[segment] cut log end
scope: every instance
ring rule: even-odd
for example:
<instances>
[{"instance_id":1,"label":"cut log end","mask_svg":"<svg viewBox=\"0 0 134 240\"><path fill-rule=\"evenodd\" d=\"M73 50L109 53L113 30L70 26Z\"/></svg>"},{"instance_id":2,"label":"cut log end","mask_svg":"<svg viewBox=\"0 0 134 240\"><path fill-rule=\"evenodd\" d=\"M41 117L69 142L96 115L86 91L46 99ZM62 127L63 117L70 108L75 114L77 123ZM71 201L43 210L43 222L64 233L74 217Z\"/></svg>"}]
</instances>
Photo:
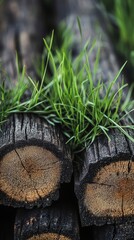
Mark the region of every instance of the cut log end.
<instances>
[{"instance_id":1,"label":"cut log end","mask_svg":"<svg viewBox=\"0 0 134 240\"><path fill-rule=\"evenodd\" d=\"M71 240L71 239L63 235L61 235L54 233L44 233L42 234L28 238L28 240L58 240L56 239L65 240Z\"/></svg>"},{"instance_id":2,"label":"cut log end","mask_svg":"<svg viewBox=\"0 0 134 240\"><path fill-rule=\"evenodd\" d=\"M19 148L15 149L5 155L0 161L0 181L1 191L5 193L11 199L18 202L27 202L31 203L38 200L48 196L51 193L56 191L58 186L60 182L61 174L61 163L57 157L51 152L41 147L37 146L26 146Z\"/></svg>"},{"instance_id":3,"label":"cut log end","mask_svg":"<svg viewBox=\"0 0 134 240\"><path fill-rule=\"evenodd\" d=\"M84 164L77 167L75 176L75 192L79 201L79 205L81 222L83 226L96 225L112 224L115 223L121 224L125 219L129 222L134 220L134 188L133 190L134 182L134 159L133 144L130 144L130 141L118 130L113 130L109 132L110 142L104 135L100 135L89 148L87 148L83 156ZM131 131L129 135L133 136L133 131Z\"/></svg>"},{"instance_id":4,"label":"cut log end","mask_svg":"<svg viewBox=\"0 0 134 240\"><path fill-rule=\"evenodd\" d=\"M102 217L103 218L110 218L115 219L132 216L134 213L134 187L133 189L134 183L134 162L130 161L119 161L117 162L113 162L99 169L97 173L93 178L91 182L85 184L84 193L84 204L86 209L93 217L98 218Z\"/></svg>"},{"instance_id":5,"label":"cut log end","mask_svg":"<svg viewBox=\"0 0 134 240\"><path fill-rule=\"evenodd\" d=\"M11 116L6 123L2 126L2 130L0 133L0 200L4 206L5 205L16 207L22 207L31 208L35 206L49 206L53 200L57 200L59 196L59 191L60 183L71 181L72 169L72 159L70 150L66 144L63 136L60 131L43 120L43 119L31 114L28 115L24 114L17 114Z\"/></svg>"}]
</instances>

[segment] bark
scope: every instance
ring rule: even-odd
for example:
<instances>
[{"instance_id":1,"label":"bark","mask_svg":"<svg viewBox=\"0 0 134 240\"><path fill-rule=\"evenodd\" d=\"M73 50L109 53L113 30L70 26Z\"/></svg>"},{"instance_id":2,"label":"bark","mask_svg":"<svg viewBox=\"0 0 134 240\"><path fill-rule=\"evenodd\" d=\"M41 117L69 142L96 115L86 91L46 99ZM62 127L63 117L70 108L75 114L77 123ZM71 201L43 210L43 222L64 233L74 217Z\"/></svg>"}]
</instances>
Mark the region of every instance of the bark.
<instances>
[{"instance_id":1,"label":"bark","mask_svg":"<svg viewBox=\"0 0 134 240\"><path fill-rule=\"evenodd\" d=\"M15 226L14 240L25 240L27 239L32 240L36 239L39 240L43 239L48 240L52 239L53 240L59 239L64 240L79 240L79 233L78 220L77 215L74 209L76 209L75 208L65 204L61 203L58 203L50 207L43 209L36 209L30 211L28 210L19 210L16 217Z\"/></svg>"},{"instance_id":2,"label":"bark","mask_svg":"<svg viewBox=\"0 0 134 240\"><path fill-rule=\"evenodd\" d=\"M127 239L125 240L130 240L134 239L134 223L129 224L127 223L123 223L125 224L117 225L119 224L115 225L110 225L99 227L94 227L93 232L93 239L96 240L123 240Z\"/></svg>"}]
</instances>

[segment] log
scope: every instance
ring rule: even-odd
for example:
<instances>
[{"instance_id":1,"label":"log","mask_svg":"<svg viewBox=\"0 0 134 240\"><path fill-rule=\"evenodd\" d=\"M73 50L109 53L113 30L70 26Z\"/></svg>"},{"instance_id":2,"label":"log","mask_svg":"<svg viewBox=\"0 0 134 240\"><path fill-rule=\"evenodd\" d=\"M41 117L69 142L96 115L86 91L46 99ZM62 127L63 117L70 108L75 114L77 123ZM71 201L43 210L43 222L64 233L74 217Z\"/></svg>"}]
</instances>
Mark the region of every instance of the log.
<instances>
[{"instance_id":1,"label":"log","mask_svg":"<svg viewBox=\"0 0 134 240\"><path fill-rule=\"evenodd\" d=\"M124 239L129 240L133 240L134 238L134 223L129 224L127 223L123 223L125 224L117 225L119 224L115 225L108 225L100 227L94 227L93 230L93 239L96 240L126 240Z\"/></svg>"},{"instance_id":2,"label":"log","mask_svg":"<svg viewBox=\"0 0 134 240\"><path fill-rule=\"evenodd\" d=\"M34 206L46 206L50 205L52 200L56 200L58 197L58 191L61 182L70 182L72 171L72 164L70 151L66 145L65 140L59 130L49 124L42 119L32 114L17 114L10 117L10 118L2 128L0 135L0 199L3 204L15 207L22 207L31 208Z\"/></svg>"},{"instance_id":3,"label":"log","mask_svg":"<svg viewBox=\"0 0 134 240\"><path fill-rule=\"evenodd\" d=\"M134 148L130 148L131 142L126 139L123 134L120 133L119 130L114 130L109 133L110 135L111 141L108 141L103 135L98 137L90 147L86 149L85 154L83 158L84 163L77 173L77 179L75 185L75 190L77 197L79 201L79 206L82 224L85 226L94 224L98 225L102 225L108 223L112 223L116 222L119 223L125 220L131 222L134 218L134 192L133 188L134 184Z\"/></svg>"},{"instance_id":4,"label":"log","mask_svg":"<svg viewBox=\"0 0 134 240\"><path fill-rule=\"evenodd\" d=\"M15 30L12 25L13 23L13 19L10 13L7 5L7 1L4 1L0 6L0 37L1 35L0 42L0 61L1 75L2 75L0 80L1 82L4 81L7 86L10 87L11 87L16 83L17 79L16 62L15 64L16 39ZM12 81L8 79L11 78L12 80Z\"/></svg>"},{"instance_id":5,"label":"log","mask_svg":"<svg viewBox=\"0 0 134 240\"><path fill-rule=\"evenodd\" d=\"M10 1L10 10L14 17L14 26L16 30L16 44L18 48L18 53L20 57L21 65L26 67L27 74L31 76L31 78L35 79L36 73L36 64L38 63L38 59L43 49L43 38L46 34L46 26L44 17L43 6L43 1L41 0L37 2L36 0L31 0L27 2L26 0L22 0L18 1L16 0L12 0L14 1Z\"/></svg>"},{"instance_id":6,"label":"log","mask_svg":"<svg viewBox=\"0 0 134 240\"><path fill-rule=\"evenodd\" d=\"M71 31L73 36L74 42L73 51L75 54L74 58L81 50L85 44L89 41L89 48L92 47L93 41L96 41L96 44L92 52L89 57L89 61L91 70L93 72L94 65L97 53L99 48L101 49L98 68L97 71L95 81L96 82L101 78L104 84L108 85L110 80L111 82L118 72L120 68L111 42L107 35L106 28L106 21L105 23L102 15L101 15L96 6L96 1L90 0L83 0L82 2L79 0L73 0L73 4L71 0L62 1L60 0L56 0L55 4L56 12L56 16L57 26L62 20ZM81 26L82 34L82 39L81 36L80 31L77 19L79 16ZM118 82L121 86L122 82L122 77L119 77ZM113 91L117 91L117 86L113 86ZM124 100L126 96L124 93Z\"/></svg>"},{"instance_id":7,"label":"log","mask_svg":"<svg viewBox=\"0 0 134 240\"><path fill-rule=\"evenodd\" d=\"M110 142L103 134L98 137L91 146L88 147L83 153L81 157L82 158L80 162L76 158L77 163L75 167L75 192L78 199L81 222L82 226L88 226L93 224L98 225L102 225L108 223L121 223L123 218L130 222L134 219L134 192L133 188L134 184L134 144L130 141L118 130L109 130L108 134L111 140ZM82 1L76 0L72 2L67 0L63 3L63 1L57 0L57 22L65 18L66 25L71 29L76 40L74 46L76 54L80 51L81 48L89 38L92 46L92 39L96 39L96 45L89 57L89 61L92 72L93 71L95 59L98 47L101 46L99 68L94 80L96 84L101 75L102 80L105 85L109 84L107 80L113 80L120 69L111 44L106 34L104 27L104 23L96 8L93 0L86 0ZM81 38L76 16L79 16L82 29L82 45L81 42ZM118 83L113 87L113 91L118 91ZM123 100L125 99L128 89L125 90L123 96ZM129 131L130 135L134 136L134 131ZM121 76L118 81L121 85ZM105 94L103 91L102 96Z\"/></svg>"},{"instance_id":8,"label":"log","mask_svg":"<svg viewBox=\"0 0 134 240\"><path fill-rule=\"evenodd\" d=\"M65 203L59 204L58 202L58 204L48 207L44 209L24 210L18 210L18 212L16 216L14 231L14 240L35 240L33 239L39 240L43 240L41 239L48 240L54 240L58 239L65 240L79 240L79 234L78 217L75 211L75 207L73 207L73 208Z\"/></svg>"},{"instance_id":9,"label":"log","mask_svg":"<svg viewBox=\"0 0 134 240\"><path fill-rule=\"evenodd\" d=\"M27 73L31 78L35 78L36 74L35 65L39 55L40 55L43 48L43 37L46 33L46 29L43 12L42 7L42 0L40 1L31 0L27 2L26 0L20 1L15 0L9 1L11 0L5 0L1 6L1 20L0 33L1 37L0 42L0 61L4 70L7 80L7 84L9 88L9 82L11 88L15 85L18 80L17 72L16 67L16 51L19 58L19 64L21 68L25 65ZM38 33L37 31L38 28Z\"/></svg>"},{"instance_id":10,"label":"log","mask_svg":"<svg viewBox=\"0 0 134 240\"><path fill-rule=\"evenodd\" d=\"M61 182L68 182L71 180L72 168L72 163L70 150L68 148L65 143L66 139L61 135L60 131L35 115L29 114L23 114L15 114L9 118L0 131L0 198L1 204L16 207L24 207L31 208L34 206L46 206L50 205L52 200L56 200L58 197L58 190ZM3 11L3 14L8 13L7 24L2 33L2 39L8 38L8 31L10 31L13 38L11 39L15 47L10 49L11 54L15 57L14 50L16 47L19 52L18 56L21 63L26 65L27 74L36 79L36 75L33 62L40 52L41 46L43 16L41 14L42 10L40 1L31 0L27 2L26 0L20 1L15 0L9 1L8 0L3 3L5 11ZM2 52L2 59L7 66L4 57L6 56L10 63L9 55L9 48L10 40L3 45ZM8 72L12 83L14 79L12 72L16 75L15 70L15 62L11 67L11 71ZM10 19L11 20L11 26L10 27Z\"/></svg>"}]
</instances>

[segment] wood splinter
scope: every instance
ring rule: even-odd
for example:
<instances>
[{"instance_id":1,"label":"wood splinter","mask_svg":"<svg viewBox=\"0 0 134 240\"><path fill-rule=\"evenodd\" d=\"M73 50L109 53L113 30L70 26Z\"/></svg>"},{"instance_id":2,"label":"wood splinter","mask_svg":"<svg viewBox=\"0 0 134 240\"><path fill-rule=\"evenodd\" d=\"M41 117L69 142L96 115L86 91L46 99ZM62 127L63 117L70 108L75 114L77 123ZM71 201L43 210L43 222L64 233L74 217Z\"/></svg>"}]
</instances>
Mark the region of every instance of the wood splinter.
<instances>
[{"instance_id":1,"label":"wood splinter","mask_svg":"<svg viewBox=\"0 0 134 240\"><path fill-rule=\"evenodd\" d=\"M16 115L13 115L6 123L3 127L0 133L0 200L2 204L8 205L16 207L23 207L30 208L36 205L39 206L41 205L46 206L50 205L52 200L56 200L58 197L58 190L61 182L69 182L71 178L72 170L72 166L71 155L69 150L65 143L65 140L58 130L51 126L43 120L33 115L25 115L20 114Z\"/></svg>"}]
</instances>

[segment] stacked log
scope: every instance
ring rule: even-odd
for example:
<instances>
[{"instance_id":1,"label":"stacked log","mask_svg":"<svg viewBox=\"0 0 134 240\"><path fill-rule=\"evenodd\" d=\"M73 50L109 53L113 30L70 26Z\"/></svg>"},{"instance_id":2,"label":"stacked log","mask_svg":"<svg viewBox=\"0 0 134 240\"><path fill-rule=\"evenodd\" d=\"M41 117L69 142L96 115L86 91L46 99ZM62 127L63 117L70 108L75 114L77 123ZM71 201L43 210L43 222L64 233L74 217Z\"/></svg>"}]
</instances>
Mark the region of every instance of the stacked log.
<instances>
[{"instance_id":1,"label":"stacked log","mask_svg":"<svg viewBox=\"0 0 134 240\"><path fill-rule=\"evenodd\" d=\"M65 143L66 141L59 129L49 124L44 120L33 114L22 114L12 114L2 127L0 133L0 205L11 206L15 208L21 207L30 208L42 206L45 207L51 204L52 200L57 200L59 196L59 192L60 184L64 182L70 182L72 173L72 158L70 150ZM41 54L43 40L42 39L45 33L45 27L42 22L44 18L42 8L42 1L38 1L33 0L29 1L8 1L8 0L3 3L1 11L2 13L1 27L0 29L2 38L1 39L1 48L0 54L2 66L10 79L10 82L6 82L8 87L12 87L17 83L16 58L16 51L17 51L19 62L21 69L25 65L27 74L32 78L36 79L36 72L34 66L34 62L39 54ZM5 79L1 79L1 81L5 81Z\"/></svg>"},{"instance_id":2,"label":"stacked log","mask_svg":"<svg viewBox=\"0 0 134 240\"><path fill-rule=\"evenodd\" d=\"M70 182L72 173L72 158L70 150L65 143L66 141L58 127L56 128L37 116L32 114L22 114L12 114L2 127L0 134L0 202L2 205L11 206L15 208L24 207L28 209L41 206L45 207L51 204L51 201L59 199L59 192L60 184L64 182ZM25 65L27 74L32 78L36 79L36 72L34 66L34 62L41 53L42 47L42 38L44 37L46 26L43 25L43 19L42 2L33 0L29 1L10 1L6 0L2 9L3 17L2 15L1 44L2 46L0 54L2 63L5 70L11 80L11 85L7 80L7 87L13 87L17 82L17 77L15 51L17 51L19 62L21 69ZM76 211L69 207L64 208L59 205L53 208L43 208L31 210L20 210L17 215L15 223L15 228L14 239L58 239L78 239L78 223L77 216L72 214ZM36 226L32 224L32 218L38 218L39 221ZM7 237L3 229L1 239L9 239L9 233ZM18 230L19 223L24 231ZM9 33L12 35L9 42ZM53 217L54 219L53 223L50 222ZM27 223L30 225L27 231ZM14 238L11 233L10 238Z\"/></svg>"},{"instance_id":3,"label":"stacked log","mask_svg":"<svg viewBox=\"0 0 134 240\"><path fill-rule=\"evenodd\" d=\"M31 208L34 206L46 206L50 205L52 200L58 199L58 192L61 182L70 182L72 171L72 165L70 152L65 144L65 140L60 132L55 127L51 126L42 119L31 114L15 114L9 118L5 125L3 125L0 135L0 196L2 204L15 207L24 207Z\"/></svg>"},{"instance_id":4,"label":"stacked log","mask_svg":"<svg viewBox=\"0 0 134 240\"><path fill-rule=\"evenodd\" d=\"M88 148L87 148L83 159L84 161L84 165L79 171L79 175L77 175L75 191L79 200L81 219L83 225L93 225L91 224L102 225L108 223L123 222L121 221L125 220L130 222L133 221L134 208L133 204L134 194L133 188L134 182L133 175L134 177L134 163L133 161L134 151L130 149L129 141L118 131L113 130L110 135L111 140L109 143L108 139L103 136L98 137L96 141Z\"/></svg>"},{"instance_id":5,"label":"stacked log","mask_svg":"<svg viewBox=\"0 0 134 240\"><path fill-rule=\"evenodd\" d=\"M109 141L106 136L101 135L83 152L81 161L83 164L77 162L77 166L75 168L75 192L78 199L80 216L82 226L113 224L117 224L116 227L118 233L118 237L115 236L115 229L113 225L108 226L106 225L103 228L96 228L95 233L95 239L99 239L101 235L100 239L110 239L109 235L111 230L111 239L129 239L124 237L125 235L125 231L130 232L131 238L134 237L132 229L134 227L127 228L122 222L127 222L133 227L134 215L134 192L133 188L134 184L134 144L123 135L119 130L114 129L107 132L111 140ZM66 24L71 30L76 41L74 48L77 54L81 48L81 36L79 27L77 21L77 16L79 16L82 30L82 45L83 47L89 38L91 43L96 38L96 45L89 57L90 67L93 68L98 47L99 45L101 47L99 68L96 77L96 82L100 77L100 73L104 84L107 85L109 80L113 80L119 70L119 66L113 50L112 45L105 32L103 18L99 14L94 1L90 0L78 1L80 0L70 1L68 0L63 2L59 0L56 1L57 13L57 21L65 20ZM112 90L114 91L118 91L117 83ZM129 131L130 136L134 136L134 131ZM127 93L127 87L124 94L124 100ZM124 233L121 234L121 230L124 225ZM121 85L121 76L118 81ZM102 96L105 94L103 91Z\"/></svg>"}]
</instances>

